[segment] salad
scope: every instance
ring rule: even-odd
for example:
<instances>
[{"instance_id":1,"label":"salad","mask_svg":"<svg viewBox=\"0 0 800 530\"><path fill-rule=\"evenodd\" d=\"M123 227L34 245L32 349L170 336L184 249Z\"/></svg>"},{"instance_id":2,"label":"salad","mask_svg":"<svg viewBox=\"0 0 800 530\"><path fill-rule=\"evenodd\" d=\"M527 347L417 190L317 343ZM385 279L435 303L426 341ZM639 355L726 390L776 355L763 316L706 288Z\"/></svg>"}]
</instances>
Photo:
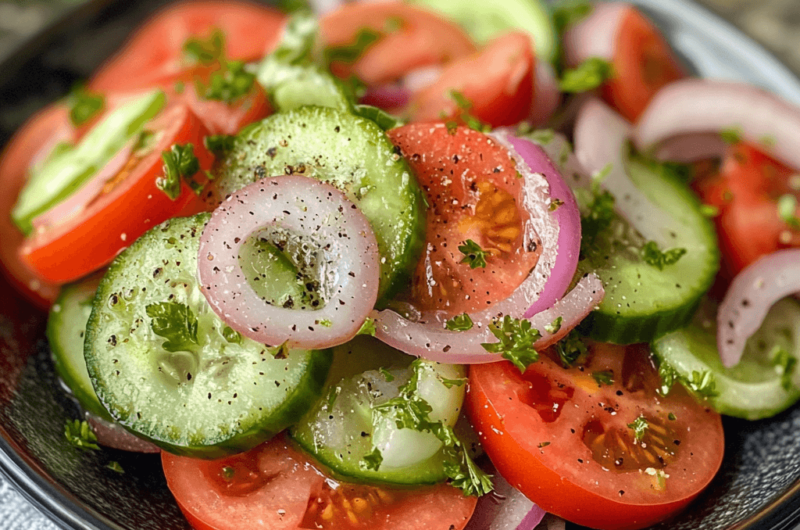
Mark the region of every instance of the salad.
<instances>
[{"instance_id":1,"label":"salad","mask_svg":"<svg viewBox=\"0 0 800 530\"><path fill-rule=\"evenodd\" d=\"M79 449L160 453L166 482L190 524L197 529L523 530L564 528L565 520L599 530L643 529L685 511L717 474L725 448L721 414L756 421L782 412L800 400L800 153L800 110L757 87L689 77L653 23L631 4L565 0L550 6L530 0L474 3L440 0L287 3L284 10L240 1L188 0L159 11L84 84L32 117L15 135L0 157L2 265L17 288L49 313L47 334L57 372L86 416L65 419L65 438Z\"/></svg>"}]
</instances>

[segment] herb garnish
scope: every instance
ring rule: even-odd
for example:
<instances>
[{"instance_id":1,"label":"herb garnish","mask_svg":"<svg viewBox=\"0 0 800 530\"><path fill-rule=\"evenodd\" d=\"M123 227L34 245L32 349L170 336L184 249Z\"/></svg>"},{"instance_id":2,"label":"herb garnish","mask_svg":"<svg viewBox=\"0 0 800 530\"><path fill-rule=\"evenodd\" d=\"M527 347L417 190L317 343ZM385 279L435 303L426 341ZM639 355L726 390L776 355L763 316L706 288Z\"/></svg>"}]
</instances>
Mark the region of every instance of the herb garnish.
<instances>
[{"instance_id":1,"label":"herb garnish","mask_svg":"<svg viewBox=\"0 0 800 530\"><path fill-rule=\"evenodd\" d=\"M581 241L581 248L582 253L586 253L587 249L594 245L594 243L599 235L609 228L616 217L615 206L615 198L611 193L601 187L601 183L613 167L609 164L596 174L592 176L591 193L591 199L581 217L582 236Z\"/></svg>"},{"instance_id":2,"label":"herb garnish","mask_svg":"<svg viewBox=\"0 0 800 530\"><path fill-rule=\"evenodd\" d=\"M391 382L395 380L395 376L390 373L386 368L381 367L379 370L380 373L383 377L386 382Z\"/></svg>"},{"instance_id":3,"label":"herb garnish","mask_svg":"<svg viewBox=\"0 0 800 530\"><path fill-rule=\"evenodd\" d=\"M71 421L67 420L64 428L65 437L70 444L82 450L99 450L97 443L97 437L87 422L76 420Z\"/></svg>"},{"instance_id":4,"label":"herb garnish","mask_svg":"<svg viewBox=\"0 0 800 530\"><path fill-rule=\"evenodd\" d=\"M246 64L242 61L226 61L222 63L223 69L221 71L213 73L207 85L198 80L196 83L197 94L204 99L222 101L229 105L233 104L249 93L255 82L255 74L246 70Z\"/></svg>"},{"instance_id":5,"label":"herb garnish","mask_svg":"<svg viewBox=\"0 0 800 530\"><path fill-rule=\"evenodd\" d=\"M463 314L454 316L454 317L446 321L445 326L447 330L454 331L467 331L473 328L474 324L469 314L463 312Z\"/></svg>"},{"instance_id":6,"label":"herb garnish","mask_svg":"<svg viewBox=\"0 0 800 530\"><path fill-rule=\"evenodd\" d=\"M719 133L721 138L725 143L733 145L741 142L742 138L743 130L739 127L734 127L727 129L723 130Z\"/></svg>"},{"instance_id":7,"label":"herb garnish","mask_svg":"<svg viewBox=\"0 0 800 530\"><path fill-rule=\"evenodd\" d=\"M373 106L360 104L354 106L353 113L358 116L368 119L376 123L382 130L386 131L404 125L404 121L390 114L379 108Z\"/></svg>"},{"instance_id":8,"label":"herb garnish","mask_svg":"<svg viewBox=\"0 0 800 530\"><path fill-rule=\"evenodd\" d=\"M456 90L450 90L449 96L455 103L457 107L461 112L458 118L469 128L481 132L489 132L492 128L488 125L483 123L476 117L469 113L469 111L473 106L472 102L460 92ZM454 122L447 122L455 125L457 124ZM450 126L448 124L448 130L450 130Z\"/></svg>"},{"instance_id":9,"label":"herb garnish","mask_svg":"<svg viewBox=\"0 0 800 530\"><path fill-rule=\"evenodd\" d=\"M224 153L232 149L235 144L235 136L231 135L220 134L218 135L211 135L204 137L204 146L213 153L218 154Z\"/></svg>"},{"instance_id":10,"label":"herb garnish","mask_svg":"<svg viewBox=\"0 0 800 530\"><path fill-rule=\"evenodd\" d=\"M550 334L554 334L558 332L561 328L563 321L563 317L559 316L552 323L545 326L545 331Z\"/></svg>"},{"instance_id":11,"label":"herb garnish","mask_svg":"<svg viewBox=\"0 0 800 530\"><path fill-rule=\"evenodd\" d=\"M783 222L793 229L800 229L800 217L797 216L798 200L794 194L789 193L781 196L778 201L777 206L779 216Z\"/></svg>"},{"instance_id":12,"label":"herb garnish","mask_svg":"<svg viewBox=\"0 0 800 530\"><path fill-rule=\"evenodd\" d=\"M120 464L116 461L110 461L105 467L110 470L115 472L119 474L124 474L124 470Z\"/></svg>"},{"instance_id":13,"label":"herb garnish","mask_svg":"<svg viewBox=\"0 0 800 530\"><path fill-rule=\"evenodd\" d=\"M487 351L493 353L500 353L502 357L510 361L522 372L539 359L539 353L534 349L534 345L541 337L540 331L532 328L529 319L514 319L507 315L501 321L496 320L489 325L489 329L499 342L495 343L483 343L482 347Z\"/></svg>"},{"instance_id":14,"label":"herb garnish","mask_svg":"<svg viewBox=\"0 0 800 530\"><path fill-rule=\"evenodd\" d=\"M789 353L787 349L779 345L775 345L771 351L770 356L778 374L781 376L781 384L785 391L790 391L793 385L793 376L797 366L797 359Z\"/></svg>"},{"instance_id":15,"label":"herb garnish","mask_svg":"<svg viewBox=\"0 0 800 530\"><path fill-rule=\"evenodd\" d=\"M613 372L609 371L600 371L596 372L592 372L592 376L595 380L599 386L605 385L609 386L613 384L614 382L613 376Z\"/></svg>"},{"instance_id":16,"label":"herb garnish","mask_svg":"<svg viewBox=\"0 0 800 530\"><path fill-rule=\"evenodd\" d=\"M223 329L222 333L223 337L226 341L230 343L241 344L243 339L241 334L230 327L226 325Z\"/></svg>"},{"instance_id":17,"label":"herb garnish","mask_svg":"<svg viewBox=\"0 0 800 530\"><path fill-rule=\"evenodd\" d=\"M173 144L169 150L162 153L163 166L162 170L164 174L156 180L156 186L168 196L171 200L175 200L180 196L181 188L182 178L186 180L190 187L197 193L198 193L202 187L191 178L200 170L199 161L194 153L194 146L190 143L186 144Z\"/></svg>"},{"instance_id":18,"label":"herb garnish","mask_svg":"<svg viewBox=\"0 0 800 530\"><path fill-rule=\"evenodd\" d=\"M105 98L102 94L91 92L83 85L78 84L74 87L70 93L67 100L70 109L69 114L70 120L74 126L78 126L83 125L102 111L105 105Z\"/></svg>"},{"instance_id":19,"label":"herb garnish","mask_svg":"<svg viewBox=\"0 0 800 530\"><path fill-rule=\"evenodd\" d=\"M592 13L593 7L590 2L583 0L562 1L555 5L553 9L553 20L556 30L559 35L563 34L567 27L577 23Z\"/></svg>"},{"instance_id":20,"label":"herb garnish","mask_svg":"<svg viewBox=\"0 0 800 530\"><path fill-rule=\"evenodd\" d=\"M373 318L367 317L357 333L357 335L366 335L375 336L376 332L375 320Z\"/></svg>"},{"instance_id":21,"label":"herb garnish","mask_svg":"<svg viewBox=\"0 0 800 530\"><path fill-rule=\"evenodd\" d=\"M566 337L557 343L555 347L564 368L570 368L581 355L586 353L588 349L582 339L577 330L572 330Z\"/></svg>"},{"instance_id":22,"label":"herb garnish","mask_svg":"<svg viewBox=\"0 0 800 530\"><path fill-rule=\"evenodd\" d=\"M614 75L613 66L607 61L598 57L593 57L586 60L575 68L571 69L565 70L559 83L559 87L562 92L569 93L581 93L589 91L599 87Z\"/></svg>"},{"instance_id":23,"label":"herb garnish","mask_svg":"<svg viewBox=\"0 0 800 530\"><path fill-rule=\"evenodd\" d=\"M191 64L211 65L221 61L224 55L224 44L225 38L223 33L218 29L214 29L210 36L206 39L195 37L190 38L183 44L183 52L185 60Z\"/></svg>"},{"instance_id":24,"label":"herb garnish","mask_svg":"<svg viewBox=\"0 0 800 530\"><path fill-rule=\"evenodd\" d=\"M641 441L644 437L646 432L649 427L649 423L644 416L638 416L634 422L626 425L634 431L634 436L636 441Z\"/></svg>"},{"instance_id":25,"label":"herb garnish","mask_svg":"<svg viewBox=\"0 0 800 530\"><path fill-rule=\"evenodd\" d=\"M364 469L375 471L378 471L383 461L382 453L378 448L374 448L373 451L364 456L358 464Z\"/></svg>"},{"instance_id":26,"label":"herb garnish","mask_svg":"<svg viewBox=\"0 0 800 530\"><path fill-rule=\"evenodd\" d=\"M197 333L198 321L191 309L187 305L177 302L161 302L146 305L146 315L151 318L151 328L155 334L167 340L162 344L162 348L168 352L193 351L198 344Z\"/></svg>"},{"instance_id":27,"label":"herb garnish","mask_svg":"<svg viewBox=\"0 0 800 530\"><path fill-rule=\"evenodd\" d=\"M648 264L661 270L666 266L672 265L678 262L688 251L684 248L674 248L662 252L655 241L648 241L643 247L641 251L642 259Z\"/></svg>"},{"instance_id":28,"label":"herb garnish","mask_svg":"<svg viewBox=\"0 0 800 530\"><path fill-rule=\"evenodd\" d=\"M716 381L714 375L710 370L698 371L694 370L688 378L681 375L671 366L666 362L660 359L659 364L658 372L662 382L659 392L664 396L668 395L675 382L679 382L692 393L699 397L706 399L717 397L719 393L716 388Z\"/></svg>"},{"instance_id":29,"label":"herb garnish","mask_svg":"<svg viewBox=\"0 0 800 530\"><path fill-rule=\"evenodd\" d=\"M334 47L330 47L325 50L325 58L328 63L339 62L349 64L355 63L364 53L368 48L380 39L383 35L382 33L369 28L361 28L357 33L354 42L350 44Z\"/></svg>"},{"instance_id":30,"label":"herb garnish","mask_svg":"<svg viewBox=\"0 0 800 530\"><path fill-rule=\"evenodd\" d=\"M450 389L456 386L458 387L462 386L467 383L467 378L450 379L439 376L438 378L441 383L448 389Z\"/></svg>"},{"instance_id":31,"label":"herb garnish","mask_svg":"<svg viewBox=\"0 0 800 530\"><path fill-rule=\"evenodd\" d=\"M484 268L487 266L486 257L488 253L481 248L474 240L468 239L463 244L458 246L458 250L465 256L459 263L465 263L469 265L471 269Z\"/></svg>"},{"instance_id":32,"label":"herb garnish","mask_svg":"<svg viewBox=\"0 0 800 530\"><path fill-rule=\"evenodd\" d=\"M288 344L288 340L273 349L272 354L274 358L280 360L287 359L289 355L290 351Z\"/></svg>"}]
</instances>

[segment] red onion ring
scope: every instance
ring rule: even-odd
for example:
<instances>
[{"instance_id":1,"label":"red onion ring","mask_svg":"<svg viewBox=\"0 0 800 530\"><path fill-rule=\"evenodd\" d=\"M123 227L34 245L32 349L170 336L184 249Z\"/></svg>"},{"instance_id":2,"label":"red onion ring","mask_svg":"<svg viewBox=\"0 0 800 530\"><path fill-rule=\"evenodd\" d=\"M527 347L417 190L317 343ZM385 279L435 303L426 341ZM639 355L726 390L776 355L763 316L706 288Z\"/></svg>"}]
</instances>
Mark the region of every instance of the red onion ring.
<instances>
[{"instance_id":1,"label":"red onion ring","mask_svg":"<svg viewBox=\"0 0 800 530\"><path fill-rule=\"evenodd\" d=\"M724 81L701 79L686 79L668 85L656 95L639 121L634 138L636 146L641 150L651 149L672 138L687 134L714 133L733 128L739 129L744 140L760 147L767 153L792 168L800 168L800 152L797 148L800 143L800 109L775 95L753 86Z\"/></svg>"},{"instance_id":2,"label":"red onion ring","mask_svg":"<svg viewBox=\"0 0 800 530\"><path fill-rule=\"evenodd\" d=\"M565 33L563 43L566 62L569 67L577 66L589 58L598 57L609 61L613 60L620 23L626 11L633 6L629 4L618 2L594 2L592 13L586 18L570 27Z\"/></svg>"},{"instance_id":3,"label":"red onion ring","mask_svg":"<svg viewBox=\"0 0 800 530\"><path fill-rule=\"evenodd\" d=\"M667 160L682 163L690 163L701 160L717 158L722 158L726 151L728 145L717 133L697 133L699 134L681 135L666 140L659 145L655 153L655 158L662 161Z\"/></svg>"},{"instance_id":4,"label":"red onion ring","mask_svg":"<svg viewBox=\"0 0 800 530\"><path fill-rule=\"evenodd\" d=\"M320 349L344 343L355 336L377 300L379 277L379 257L376 240L370 224L358 208L333 186L308 177L296 176L283 176L263 179L234 193L214 211L201 237L198 259L198 270L202 291L212 308L231 328L258 342L273 346L288 343L289 347ZM330 288L325 305L317 310L298 310L278 307L265 303L249 285L239 264L239 249L250 236L266 228L275 228L306 237L318 246L322 283Z\"/></svg>"},{"instance_id":5,"label":"red onion ring","mask_svg":"<svg viewBox=\"0 0 800 530\"><path fill-rule=\"evenodd\" d=\"M541 126L547 123L555 113L561 102L561 94L555 72L553 67L548 61L537 60L535 70L535 80L534 84L535 92L530 115L528 119L533 126Z\"/></svg>"},{"instance_id":6,"label":"red onion ring","mask_svg":"<svg viewBox=\"0 0 800 530\"><path fill-rule=\"evenodd\" d=\"M406 88L399 84L389 84L368 88L360 101L361 104L369 105L380 108L387 111L393 111L402 109L408 105L411 99L411 92Z\"/></svg>"},{"instance_id":7,"label":"red onion ring","mask_svg":"<svg viewBox=\"0 0 800 530\"><path fill-rule=\"evenodd\" d=\"M34 231L39 232L63 223L76 216L80 215L83 211L102 191L105 185L121 171L128 162L133 151L135 140L131 140L121 149L87 182L77 191L51 209L43 213L32 220Z\"/></svg>"},{"instance_id":8,"label":"red onion ring","mask_svg":"<svg viewBox=\"0 0 800 530\"><path fill-rule=\"evenodd\" d=\"M590 172L595 174L604 171L610 163L610 169L601 184L615 196L617 211L638 230L645 239L656 241L663 249L672 246L670 232L680 233L682 227L669 214L656 206L637 188L627 175L626 168L626 145L633 132L632 126L608 106L596 99L591 99L585 103L579 112L574 133L576 155L581 164Z\"/></svg>"},{"instance_id":9,"label":"red onion ring","mask_svg":"<svg viewBox=\"0 0 800 530\"><path fill-rule=\"evenodd\" d=\"M737 275L726 293L717 315L718 331L718 348L723 365L727 367L735 366L741 359L747 339L759 329L771 307L781 299L794 294L800 294L800 249L789 249L776 252L760 259Z\"/></svg>"},{"instance_id":10,"label":"red onion ring","mask_svg":"<svg viewBox=\"0 0 800 530\"><path fill-rule=\"evenodd\" d=\"M124 451L151 454L160 453L161 449L148 441L142 439L132 434L121 426L107 421L87 411L86 416L87 420L97 438L99 444L103 446Z\"/></svg>"},{"instance_id":11,"label":"red onion ring","mask_svg":"<svg viewBox=\"0 0 800 530\"><path fill-rule=\"evenodd\" d=\"M545 517L546 512L511 485L490 465L487 471L491 474L494 485L493 493L480 497L472 517L464 530L534 530Z\"/></svg>"}]
</instances>

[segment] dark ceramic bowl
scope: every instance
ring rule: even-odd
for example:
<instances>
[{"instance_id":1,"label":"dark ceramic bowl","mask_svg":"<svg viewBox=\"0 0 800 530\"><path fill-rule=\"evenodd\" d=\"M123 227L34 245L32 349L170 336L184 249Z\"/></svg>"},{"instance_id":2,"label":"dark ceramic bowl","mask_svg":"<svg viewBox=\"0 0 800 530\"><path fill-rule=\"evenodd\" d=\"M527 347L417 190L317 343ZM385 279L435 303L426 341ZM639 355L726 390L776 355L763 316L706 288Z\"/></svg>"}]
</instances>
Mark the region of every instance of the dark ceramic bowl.
<instances>
[{"instance_id":1,"label":"dark ceramic bowl","mask_svg":"<svg viewBox=\"0 0 800 530\"><path fill-rule=\"evenodd\" d=\"M31 501L66 529L173 530L189 528L167 490L158 457L128 454L111 450L83 453L66 443L63 433L65 419L78 417L76 408L57 383L44 335L44 316L24 302L0 280L0 469ZM679 529L743 529L778 530L790 528L800 520L800 406L776 418L760 422L726 421L727 447L722 469L707 492L679 518L658 528ZM92 0L29 42L26 48L0 64L0 145L36 109L66 93L74 81L84 78L121 44L126 35L162 2L152 0L132 2ZM737 79L760 85L800 104L800 84L790 72L745 36L711 14L681 0L638 0L660 24L680 55L702 76ZM120 476L104 467L111 460L120 462L126 473Z\"/></svg>"}]
</instances>

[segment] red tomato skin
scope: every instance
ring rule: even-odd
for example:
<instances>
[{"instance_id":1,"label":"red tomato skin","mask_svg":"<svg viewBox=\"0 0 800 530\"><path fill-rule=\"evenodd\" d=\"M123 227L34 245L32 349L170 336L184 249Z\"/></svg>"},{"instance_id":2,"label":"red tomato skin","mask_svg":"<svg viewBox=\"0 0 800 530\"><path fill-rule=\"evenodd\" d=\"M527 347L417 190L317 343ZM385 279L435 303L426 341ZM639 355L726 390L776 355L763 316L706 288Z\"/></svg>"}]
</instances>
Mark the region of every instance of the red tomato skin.
<instances>
[{"instance_id":1,"label":"red tomato skin","mask_svg":"<svg viewBox=\"0 0 800 530\"><path fill-rule=\"evenodd\" d=\"M624 14L616 37L615 50L613 59L614 77L605 84L602 91L604 98L630 122L635 123L644 111L651 100L662 87L685 76L683 69L675 58L669 45L654 25L637 8L631 7Z\"/></svg>"},{"instance_id":2,"label":"red tomato skin","mask_svg":"<svg viewBox=\"0 0 800 530\"><path fill-rule=\"evenodd\" d=\"M57 143L63 141L70 142L75 140L76 132L69 119L69 112L65 105L55 104L45 108L29 119L17 132L7 145L0 157L0 225L0 259L3 271L14 287L40 308L47 309L58 295L59 290L58 286L44 282L36 275L32 273L19 257L17 251L25 237L12 222L10 213L26 180L28 168L32 165L46 157Z\"/></svg>"},{"instance_id":3,"label":"red tomato skin","mask_svg":"<svg viewBox=\"0 0 800 530\"><path fill-rule=\"evenodd\" d=\"M338 47L353 43L359 31L366 29L384 33L382 38L367 48L358 60L352 65L334 64L334 72L343 79L355 75L369 86L394 82L413 70L427 66L440 65L475 52L476 48L464 31L453 23L427 10L400 2L349 3L320 19L320 32L322 40L327 47ZM392 21L400 21L400 28L386 30Z\"/></svg>"},{"instance_id":4,"label":"red tomato skin","mask_svg":"<svg viewBox=\"0 0 800 530\"><path fill-rule=\"evenodd\" d=\"M517 124L530 114L535 86L535 57L529 36L521 32L512 32L493 40L485 49L470 56L459 59L446 66L436 82L413 95L409 108L412 121L419 122L442 121L457 119L463 113L451 95L452 91L460 92L471 104L468 113L478 119L494 127Z\"/></svg>"},{"instance_id":5,"label":"red tomato skin","mask_svg":"<svg viewBox=\"0 0 800 530\"><path fill-rule=\"evenodd\" d=\"M225 54L228 59L251 61L259 59L276 45L286 19L285 15L272 8L254 3L234 0L190 0L177 3L160 11L138 29L119 52L100 67L88 86L95 91L104 92L163 86L164 80L171 80L186 67L182 59L184 43L191 37L207 38L218 27L225 35Z\"/></svg>"},{"instance_id":6,"label":"red tomato skin","mask_svg":"<svg viewBox=\"0 0 800 530\"><path fill-rule=\"evenodd\" d=\"M204 170L210 169L214 156L203 146L203 139L209 132L188 107L179 105L167 110L157 119L167 127L162 142L136 165L132 173L110 192L98 198L78 217L28 239L19 250L21 258L39 278L52 283L61 284L76 280L110 263L116 255L152 227L172 217L197 199L195 194L184 181L181 195L174 202L156 186L156 180L162 171L161 153L179 138L179 143L192 143L201 168L197 177L202 179Z\"/></svg>"}]
</instances>

